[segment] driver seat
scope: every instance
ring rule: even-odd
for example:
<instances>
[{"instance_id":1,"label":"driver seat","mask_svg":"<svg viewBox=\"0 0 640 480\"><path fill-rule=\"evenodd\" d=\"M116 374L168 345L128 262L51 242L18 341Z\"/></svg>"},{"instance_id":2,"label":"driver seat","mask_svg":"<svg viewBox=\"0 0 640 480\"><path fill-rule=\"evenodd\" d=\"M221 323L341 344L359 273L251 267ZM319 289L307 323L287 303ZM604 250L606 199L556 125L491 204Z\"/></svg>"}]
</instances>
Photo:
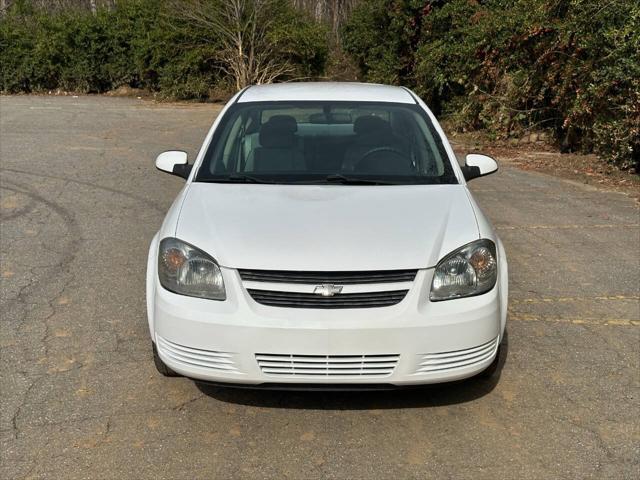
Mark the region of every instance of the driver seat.
<instances>
[{"instance_id":1,"label":"driver seat","mask_svg":"<svg viewBox=\"0 0 640 480\"><path fill-rule=\"evenodd\" d=\"M389 148L403 152L407 151L405 145L393 132L391 125L383 119L374 115L365 115L357 118L354 123L355 140L345 151L342 169L347 172L362 171L362 173L387 173L408 174L405 164L410 168L410 161L407 153L407 162L398 162L393 166L386 162L381 162L381 157L385 152L378 154L372 151L379 148ZM365 160L365 162L361 162L368 152L372 152ZM395 157L400 157L396 153Z\"/></svg>"}]
</instances>

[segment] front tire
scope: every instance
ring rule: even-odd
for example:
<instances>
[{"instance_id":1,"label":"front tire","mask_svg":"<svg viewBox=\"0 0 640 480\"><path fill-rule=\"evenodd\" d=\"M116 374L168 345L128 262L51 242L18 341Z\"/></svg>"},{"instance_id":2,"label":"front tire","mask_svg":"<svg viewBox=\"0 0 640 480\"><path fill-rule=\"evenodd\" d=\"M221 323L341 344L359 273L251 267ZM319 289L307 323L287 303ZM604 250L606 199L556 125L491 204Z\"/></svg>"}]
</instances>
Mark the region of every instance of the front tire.
<instances>
[{"instance_id":1,"label":"front tire","mask_svg":"<svg viewBox=\"0 0 640 480\"><path fill-rule=\"evenodd\" d=\"M182 376L175 372L166 365L159 356L156 345L152 341L152 346L154 363L156 368L159 373L166 377L177 377Z\"/></svg>"}]
</instances>

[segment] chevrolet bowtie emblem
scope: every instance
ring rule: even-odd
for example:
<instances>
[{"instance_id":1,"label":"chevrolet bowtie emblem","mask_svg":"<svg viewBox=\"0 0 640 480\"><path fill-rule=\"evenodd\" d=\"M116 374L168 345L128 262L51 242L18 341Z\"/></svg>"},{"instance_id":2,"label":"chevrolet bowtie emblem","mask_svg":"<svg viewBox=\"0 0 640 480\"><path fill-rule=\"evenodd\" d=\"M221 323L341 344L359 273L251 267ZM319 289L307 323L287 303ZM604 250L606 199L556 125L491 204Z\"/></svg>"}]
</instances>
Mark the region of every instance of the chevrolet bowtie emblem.
<instances>
[{"instance_id":1,"label":"chevrolet bowtie emblem","mask_svg":"<svg viewBox=\"0 0 640 480\"><path fill-rule=\"evenodd\" d=\"M339 285L327 284L322 284L324 285L319 285L315 287L313 293L317 295L320 295L324 297L331 297L342 292L343 286Z\"/></svg>"}]
</instances>

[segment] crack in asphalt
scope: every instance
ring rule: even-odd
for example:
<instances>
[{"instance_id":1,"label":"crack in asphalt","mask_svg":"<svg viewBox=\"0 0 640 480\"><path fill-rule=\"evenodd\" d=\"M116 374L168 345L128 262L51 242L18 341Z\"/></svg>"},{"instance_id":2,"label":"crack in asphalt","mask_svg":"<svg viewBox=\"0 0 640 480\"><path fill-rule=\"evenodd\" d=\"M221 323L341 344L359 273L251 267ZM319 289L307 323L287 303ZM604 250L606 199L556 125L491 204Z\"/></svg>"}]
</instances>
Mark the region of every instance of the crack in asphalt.
<instances>
[{"instance_id":1,"label":"crack in asphalt","mask_svg":"<svg viewBox=\"0 0 640 480\"><path fill-rule=\"evenodd\" d=\"M73 215L58 202L49 200L28 186L12 181L11 186L3 185L3 189L23 194L30 198L32 206L42 205L49 211L49 215L39 222L44 225L52 214L56 214L62 221L66 228L67 233L64 237L68 244L61 254L50 249L43 242L41 246L59 256L56 262L46 267L37 267L33 266L29 268L29 279L27 283L19 288L16 296L4 307L8 310L19 304L21 310L16 327L16 331L22 330L30 313L30 306L41 304L38 302L30 304L31 293L37 286L45 282L54 274L53 270L47 275L39 275L35 272L50 268L56 268L55 276L66 276L62 287L48 298L43 298L50 311L41 321L44 329L40 342L44 349L44 356L49 357L48 341L50 334L49 320L56 314L55 298L59 297L65 290L72 280L67 278L70 273L70 265L75 258L76 254L82 243L81 233ZM17 425L19 416L27 401L29 395L36 384L47 376L43 375L34 378L24 377L30 383L11 419L12 429L17 440L19 431ZM26 216L31 210L22 213ZM3 223L10 219L2 218Z\"/></svg>"},{"instance_id":2,"label":"crack in asphalt","mask_svg":"<svg viewBox=\"0 0 640 480\"><path fill-rule=\"evenodd\" d=\"M0 167L0 171L4 171L43 178L59 180L85 186L87 186L129 198L129 199L144 203L148 207L163 214L166 210L162 208L155 203L146 198L133 194L129 192L106 186L90 182L53 175L48 174L36 173L12 168Z\"/></svg>"}]
</instances>

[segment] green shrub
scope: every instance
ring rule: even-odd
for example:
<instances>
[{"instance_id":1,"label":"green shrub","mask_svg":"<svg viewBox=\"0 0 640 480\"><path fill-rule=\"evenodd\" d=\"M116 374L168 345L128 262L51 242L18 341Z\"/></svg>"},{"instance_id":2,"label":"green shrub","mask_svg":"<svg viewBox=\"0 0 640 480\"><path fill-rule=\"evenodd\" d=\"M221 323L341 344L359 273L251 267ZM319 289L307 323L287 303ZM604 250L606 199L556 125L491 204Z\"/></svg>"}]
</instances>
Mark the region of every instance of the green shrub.
<instances>
[{"instance_id":1,"label":"green shrub","mask_svg":"<svg viewBox=\"0 0 640 480\"><path fill-rule=\"evenodd\" d=\"M380 83L396 83L411 84L412 68L415 57L415 48L419 33L415 20L420 14L419 2L411 1L406 2L400 1L391 2L386 0L371 0L360 3L344 26L342 32L342 44L345 51L351 55L368 81Z\"/></svg>"},{"instance_id":2,"label":"green shrub","mask_svg":"<svg viewBox=\"0 0 640 480\"><path fill-rule=\"evenodd\" d=\"M28 0L19 0L12 3L8 10L0 19L0 63L2 67L0 90L10 93L33 92L55 89L82 92L103 92L126 85L158 92L162 97L184 99L206 99L211 91L229 88L232 83L222 75L217 59L220 44L212 32L186 24L174 16L167 0L119 0L114 9L99 9L95 16L84 9L65 9L48 12L35 8ZM295 76L307 77L319 75L323 71L327 55L326 28L305 17L294 14L292 7L274 11L275 27L270 33L278 46L278 52L296 67Z\"/></svg>"},{"instance_id":3,"label":"green shrub","mask_svg":"<svg viewBox=\"0 0 640 480\"><path fill-rule=\"evenodd\" d=\"M293 78L313 78L321 75L324 71L328 56L328 44L329 30L326 25L313 21L306 14L284 4L282 9L277 17L269 34L270 39L274 44L281 59L297 67Z\"/></svg>"},{"instance_id":4,"label":"green shrub","mask_svg":"<svg viewBox=\"0 0 640 480\"><path fill-rule=\"evenodd\" d=\"M640 158L640 87L640 36L637 26L640 22L640 3L623 0L613 0L603 3L586 0L435 0L429 1L375 0L358 6L344 30L345 48L358 63L367 80L400 83L414 88L438 114L448 115L459 128L486 129L501 136L517 136L530 129L549 129L564 150L594 151L622 168L638 165Z\"/></svg>"}]
</instances>

